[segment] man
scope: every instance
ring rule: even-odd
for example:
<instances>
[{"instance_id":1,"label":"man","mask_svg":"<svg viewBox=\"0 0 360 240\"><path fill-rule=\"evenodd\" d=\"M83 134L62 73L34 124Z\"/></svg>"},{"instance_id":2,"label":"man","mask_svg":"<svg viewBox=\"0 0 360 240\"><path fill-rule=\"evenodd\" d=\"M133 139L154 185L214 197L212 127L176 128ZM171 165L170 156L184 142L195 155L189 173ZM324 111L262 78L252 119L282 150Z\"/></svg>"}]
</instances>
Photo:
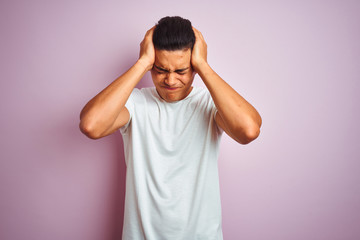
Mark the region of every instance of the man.
<instances>
[{"instance_id":1,"label":"man","mask_svg":"<svg viewBox=\"0 0 360 240\"><path fill-rule=\"evenodd\" d=\"M125 157L127 166L125 208L123 240L193 240L223 240L221 221L221 208L217 162L219 141L223 130L236 141L244 145L258 137L261 124L261 117L253 107L213 71L207 62L207 46L201 33L191 25L191 21L178 17L164 17L155 26L148 31L140 45L140 53L138 61L126 72L86 104L80 115L80 130L92 139L97 139L108 135L120 129L124 140ZM135 87L147 71L151 71L154 88L135 89ZM197 72L208 89L195 88L191 85Z\"/></svg>"}]
</instances>

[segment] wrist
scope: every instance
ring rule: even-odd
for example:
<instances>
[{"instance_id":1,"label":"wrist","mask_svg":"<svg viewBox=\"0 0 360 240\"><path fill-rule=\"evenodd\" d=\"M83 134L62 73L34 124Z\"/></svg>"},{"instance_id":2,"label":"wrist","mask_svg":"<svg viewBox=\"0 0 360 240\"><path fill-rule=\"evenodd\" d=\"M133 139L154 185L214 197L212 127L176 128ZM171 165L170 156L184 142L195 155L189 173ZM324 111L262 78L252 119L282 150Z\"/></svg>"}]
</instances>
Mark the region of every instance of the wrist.
<instances>
[{"instance_id":1,"label":"wrist","mask_svg":"<svg viewBox=\"0 0 360 240\"><path fill-rule=\"evenodd\" d=\"M211 69L209 65L206 61L203 61L198 63L194 66L193 66L195 71L200 75L201 75L210 70Z\"/></svg>"},{"instance_id":2,"label":"wrist","mask_svg":"<svg viewBox=\"0 0 360 240\"><path fill-rule=\"evenodd\" d=\"M153 68L153 64L148 61L147 60L143 58L139 58L137 61L137 63L141 65L145 70L146 71L148 71L152 69Z\"/></svg>"}]
</instances>

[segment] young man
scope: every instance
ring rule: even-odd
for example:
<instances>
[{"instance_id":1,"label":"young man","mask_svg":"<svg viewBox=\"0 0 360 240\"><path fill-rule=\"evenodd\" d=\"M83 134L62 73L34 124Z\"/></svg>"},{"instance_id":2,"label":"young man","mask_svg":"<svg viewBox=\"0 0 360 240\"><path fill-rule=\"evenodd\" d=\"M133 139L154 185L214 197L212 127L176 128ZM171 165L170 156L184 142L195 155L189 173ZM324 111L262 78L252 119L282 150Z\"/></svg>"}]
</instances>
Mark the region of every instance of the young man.
<instances>
[{"instance_id":1,"label":"young man","mask_svg":"<svg viewBox=\"0 0 360 240\"><path fill-rule=\"evenodd\" d=\"M140 46L139 59L128 71L118 78L86 104L80 115L80 130L92 139L97 139L108 135L120 129L124 140L125 156L127 168L125 210L123 233L123 240L193 240L222 240L221 208L217 160L220 137L223 131L236 141L244 145L258 137L260 130L261 118L257 111L243 98L211 69L207 61L207 46L201 33L191 25L190 21L179 17L165 17L147 32ZM147 71L151 71L155 88L136 89L135 87ZM196 72L208 88L202 89L191 86Z\"/></svg>"}]
</instances>

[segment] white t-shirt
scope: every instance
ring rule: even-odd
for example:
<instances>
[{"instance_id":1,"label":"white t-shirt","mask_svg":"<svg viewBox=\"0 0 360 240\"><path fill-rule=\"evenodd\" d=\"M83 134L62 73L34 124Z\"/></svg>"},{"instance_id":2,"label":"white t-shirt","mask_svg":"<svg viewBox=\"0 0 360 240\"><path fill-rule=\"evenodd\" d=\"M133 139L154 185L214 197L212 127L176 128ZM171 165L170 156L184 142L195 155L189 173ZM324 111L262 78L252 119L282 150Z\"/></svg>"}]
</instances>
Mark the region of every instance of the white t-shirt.
<instances>
[{"instance_id":1,"label":"white t-shirt","mask_svg":"<svg viewBox=\"0 0 360 240\"><path fill-rule=\"evenodd\" d=\"M218 152L220 140L223 130L217 126L215 120L216 108L207 89L198 88L194 87L188 96L182 100L170 103L163 100L154 88L134 89L126 104L130 117L129 122L120 129L123 137L126 166L126 190L123 235L123 240L223 240L220 193L218 171Z\"/></svg>"}]
</instances>

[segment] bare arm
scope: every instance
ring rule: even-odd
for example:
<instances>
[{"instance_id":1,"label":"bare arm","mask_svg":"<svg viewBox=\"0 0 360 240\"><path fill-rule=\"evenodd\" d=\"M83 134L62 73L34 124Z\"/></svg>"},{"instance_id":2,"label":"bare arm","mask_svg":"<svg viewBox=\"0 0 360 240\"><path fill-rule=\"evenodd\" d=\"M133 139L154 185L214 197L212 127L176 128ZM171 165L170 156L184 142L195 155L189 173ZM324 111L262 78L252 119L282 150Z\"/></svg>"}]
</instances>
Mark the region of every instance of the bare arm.
<instances>
[{"instance_id":1,"label":"bare arm","mask_svg":"<svg viewBox=\"0 0 360 240\"><path fill-rule=\"evenodd\" d=\"M229 85L211 68L207 62L207 46L202 35L198 30L194 28L196 39L192 55L192 66L199 75L208 89L218 110L215 120L218 125L231 137L238 142L242 144L246 144L257 138L260 132L260 128L262 123L262 119L256 109L241 96Z\"/></svg>"},{"instance_id":2,"label":"bare arm","mask_svg":"<svg viewBox=\"0 0 360 240\"><path fill-rule=\"evenodd\" d=\"M80 114L80 120L79 129L87 136L93 139L97 139L108 135L125 125L128 121L130 116L128 111L125 106L126 103L132 91L147 71L151 69L154 62L155 53L152 41L153 27L146 34L143 41L141 42L139 58L137 62L126 72L115 80L108 86L94 97L85 105Z\"/></svg>"}]
</instances>

